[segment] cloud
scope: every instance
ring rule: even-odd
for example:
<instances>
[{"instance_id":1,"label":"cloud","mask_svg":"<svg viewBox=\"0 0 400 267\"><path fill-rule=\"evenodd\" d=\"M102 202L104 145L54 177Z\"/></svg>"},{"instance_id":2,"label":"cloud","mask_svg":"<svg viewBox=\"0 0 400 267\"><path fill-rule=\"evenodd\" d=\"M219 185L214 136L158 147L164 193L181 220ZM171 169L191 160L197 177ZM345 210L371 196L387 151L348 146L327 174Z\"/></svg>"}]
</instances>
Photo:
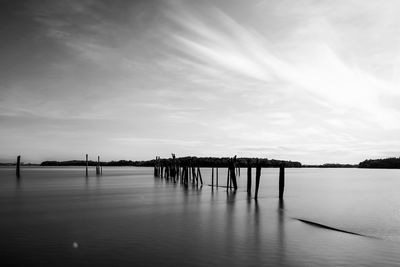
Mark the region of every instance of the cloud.
<instances>
[{"instance_id":1,"label":"cloud","mask_svg":"<svg viewBox=\"0 0 400 267\"><path fill-rule=\"evenodd\" d=\"M285 84L296 87L296 94L307 94L311 96L317 96L321 102L333 109L346 109L349 113L359 109L367 117L385 128L400 127L400 125L393 123L398 119L400 114L397 110L389 109L380 101L379 96L384 95L398 96L399 94L394 85L379 79L355 65L351 66L339 57L330 45L330 40L315 40L304 45L292 46L294 57L288 59L273 50L268 40L255 30L240 24L221 10L214 8L193 11L189 6L175 4L172 9L167 12L168 17L177 23L184 30L173 35L178 50L208 66L242 75L248 78L259 80L267 84L275 81L281 83L281 90L285 90ZM334 36L334 28L325 20L319 18L329 30ZM310 24L306 24L308 32ZM324 29L318 29L319 33Z\"/></svg>"}]
</instances>

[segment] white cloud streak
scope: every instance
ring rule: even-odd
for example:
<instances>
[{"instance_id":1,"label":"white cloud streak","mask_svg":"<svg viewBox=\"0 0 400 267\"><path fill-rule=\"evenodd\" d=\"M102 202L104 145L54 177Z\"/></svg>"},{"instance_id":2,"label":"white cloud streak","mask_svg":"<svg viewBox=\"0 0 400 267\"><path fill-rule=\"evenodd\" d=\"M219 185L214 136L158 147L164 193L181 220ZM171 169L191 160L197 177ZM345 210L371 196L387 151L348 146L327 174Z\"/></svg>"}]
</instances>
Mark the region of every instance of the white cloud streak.
<instances>
[{"instance_id":1,"label":"white cloud streak","mask_svg":"<svg viewBox=\"0 0 400 267\"><path fill-rule=\"evenodd\" d=\"M286 59L270 49L268 42L262 35L254 30L240 24L219 9L207 9L208 17L200 18L202 12L194 13L183 5L174 5L174 14L168 13L170 17L184 29L183 33L175 34L174 38L179 47L190 56L202 61L205 65L230 71L268 83L276 81L295 86L298 94L312 94L317 96L332 109L344 109L349 111L358 110L364 114L365 118L369 118L385 128L398 128L400 125L394 123L400 116L397 110L389 109L380 100L379 95L391 95L398 98L399 93L393 84L381 80L356 66L351 66L342 60L328 43L321 40L310 42L305 46L292 45L296 58ZM334 27L329 27L332 33ZM282 86L282 91L286 87Z\"/></svg>"}]
</instances>

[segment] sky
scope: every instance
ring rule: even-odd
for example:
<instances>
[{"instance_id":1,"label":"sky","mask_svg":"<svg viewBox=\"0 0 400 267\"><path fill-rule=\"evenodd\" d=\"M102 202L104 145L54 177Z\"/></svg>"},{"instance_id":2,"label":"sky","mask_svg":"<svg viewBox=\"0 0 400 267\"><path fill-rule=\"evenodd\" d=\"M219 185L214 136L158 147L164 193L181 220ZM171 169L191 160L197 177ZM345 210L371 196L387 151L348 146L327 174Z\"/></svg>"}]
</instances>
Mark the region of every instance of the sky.
<instances>
[{"instance_id":1,"label":"sky","mask_svg":"<svg viewBox=\"0 0 400 267\"><path fill-rule=\"evenodd\" d=\"M356 163L369 158L399 157L400 147L400 1L349 0L329 1L305 0L225 0L185 0L99 1L72 0L0 1L0 161L11 162L20 154L23 161L38 163L45 160L83 159L87 152L92 160L100 155L103 160L147 160L157 156L168 157L175 152L177 156L258 157L299 161L305 164L338 163Z\"/></svg>"}]
</instances>

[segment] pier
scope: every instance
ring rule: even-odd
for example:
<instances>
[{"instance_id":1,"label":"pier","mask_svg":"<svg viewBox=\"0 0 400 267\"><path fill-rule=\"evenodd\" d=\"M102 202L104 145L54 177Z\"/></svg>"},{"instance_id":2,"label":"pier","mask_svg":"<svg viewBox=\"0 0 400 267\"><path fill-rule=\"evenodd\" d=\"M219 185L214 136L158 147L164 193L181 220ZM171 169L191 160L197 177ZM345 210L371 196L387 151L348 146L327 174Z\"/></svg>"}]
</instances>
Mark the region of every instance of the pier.
<instances>
[{"instance_id":1,"label":"pier","mask_svg":"<svg viewBox=\"0 0 400 267\"><path fill-rule=\"evenodd\" d=\"M186 186L190 184L197 186L203 186L203 181L201 171L201 167L197 161L193 158L186 159L184 160L176 158L175 154L172 154L172 158L168 159L161 159L158 155L154 161L154 175L155 177L182 184ZM236 155L228 160L226 168L227 172L226 181L226 186L219 186L219 167L201 166L204 168L211 168L211 184L208 185L213 189L221 187L226 188L227 191L231 190L236 191L238 190L238 177L240 177L240 167ZM255 179L254 198L257 199L259 192L261 178L262 168L260 160L256 159L255 165L248 160L247 165L242 167L247 167L247 193L250 198L252 195L252 169L255 168ZM285 179L285 166L282 162L279 167L279 184L278 193L279 199L283 199L284 195Z\"/></svg>"}]
</instances>

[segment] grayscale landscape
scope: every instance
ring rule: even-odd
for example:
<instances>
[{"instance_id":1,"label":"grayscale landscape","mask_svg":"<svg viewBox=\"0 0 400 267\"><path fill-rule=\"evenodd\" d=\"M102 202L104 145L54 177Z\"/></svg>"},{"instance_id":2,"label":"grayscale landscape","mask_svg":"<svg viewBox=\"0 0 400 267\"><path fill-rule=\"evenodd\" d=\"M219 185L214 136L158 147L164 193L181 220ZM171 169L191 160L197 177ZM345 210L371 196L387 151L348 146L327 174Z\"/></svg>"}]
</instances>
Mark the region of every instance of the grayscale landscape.
<instances>
[{"instance_id":1,"label":"grayscale landscape","mask_svg":"<svg viewBox=\"0 0 400 267\"><path fill-rule=\"evenodd\" d=\"M0 0L0 266L400 266L400 83L399 20L400 5L398 1L231 0L115 0Z\"/></svg>"}]
</instances>

